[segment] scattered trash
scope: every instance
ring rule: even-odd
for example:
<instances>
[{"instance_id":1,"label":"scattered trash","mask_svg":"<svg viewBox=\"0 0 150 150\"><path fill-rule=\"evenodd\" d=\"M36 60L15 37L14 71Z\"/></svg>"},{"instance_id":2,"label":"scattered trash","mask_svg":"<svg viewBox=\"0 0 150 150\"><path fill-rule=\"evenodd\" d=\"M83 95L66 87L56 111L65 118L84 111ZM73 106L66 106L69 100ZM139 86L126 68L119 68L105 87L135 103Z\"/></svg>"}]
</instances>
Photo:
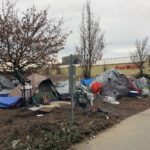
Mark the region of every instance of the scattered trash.
<instances>
[{"instance_id":1,"label":"scattered trash","mask_svg":"<svg viewBox=\"0 0 150 150\"><path fill-rule=\"evenodd\" d=\"M35 116L40 117L44 116L42 115L44 114L38 114Z\"/></svg>"},{"instance_id":2,"label":"scattered trash","mask_svg":"<svg viewBox=\"0 0 150 150\"><path fill-rule=\"evenodd\" d=\"M28 109L32 111L40 111L47 112L51 112L51 110L57 107L61 107L63 105L70 105L71 103L70 102L60 101L54 101L53 103L52 101L50 105L44 105L40 104L38 107L34 106L29 108Z\"/></svg>"},{"instance_id":3,"label":"scattered trash","mask_svg":"<svg viewBox=\"0 0 150 150\"><path fill-rule=\"evenodd\" d=\"M13 140L12 143L12 148L15 149L16 149L17 144L21 141L19 139L17 140Z\"/></svg>"},{"instance_id":4,"label":"scattered trash","mask_svg":"<svg viewBox=\"0 0 150 150\"><path fill-rule=\"evenodd\" d=\"M52 108L48 107L43 107L38 110L39 111L43 112L48 113L52 111Z\"/></svg>"},{"instance_id":5,"label":"scattered trash","mask_svg":"<svg viewBox=\"0 0 150 150\"><path fill-rule=\"evenodd\" d=\"M143 88L142 91L142 95L146 96L150 96L150 90L147 88Z\"/></svg>"},{"instance_id":6,"label":"scattered trash","mask_svg":"<svg viewBox=\"0 0 150 150\"><path fill-rule=\"evenodd\" d=\"M27 134L26 139L29 140L30 138L29 134L28 136Z\"/></svg>"},{"instance_id":7,"label":"scattered trash","mask_svg":"<svg viewBox=\"0 0 150 150\"><path fill-rule=\"evenodd\" d=\"M142 97L141 96L137 96L138 99L142 99Z\"/></svg>"},{"instance_id":8,"label":"scattered trash","mask_svg":"<svg viewBox=\"0 0 150 150\"><path fill-rule=\"evenodd\" d=\"M130 91L128 95L128 97L135 97L140 96L139 92L137 91Z\"/></svg>"},{"instance_id":9,"label":"scattered trash","mask_svg":"<svg viewBox=\"0 0 150 150\"><path fill-rule=\"evenodd\" d=\"M105 102L112 104L120 104L118 101L117 102L115 97L105 96L103 100Z\"/></svg>"}]
</instances>

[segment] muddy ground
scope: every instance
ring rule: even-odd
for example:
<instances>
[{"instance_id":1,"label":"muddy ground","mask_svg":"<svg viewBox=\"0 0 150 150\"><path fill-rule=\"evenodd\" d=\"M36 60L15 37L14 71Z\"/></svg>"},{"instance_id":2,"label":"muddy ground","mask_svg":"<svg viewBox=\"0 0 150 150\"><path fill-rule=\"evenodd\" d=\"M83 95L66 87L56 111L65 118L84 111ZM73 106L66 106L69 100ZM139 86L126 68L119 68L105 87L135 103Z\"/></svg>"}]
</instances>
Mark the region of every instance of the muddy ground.
<instances>
[{"instance_id":1,"label":"muddy ground","mask_svg":"<svg viewBox=\"0 0 150 150\"><path fill-rule=\"evenodd\" d=\"M69 149L72 144L83 141L87 138L90 138L94 136L98 133L108 128L126 118L137 113L150 108L150 100L149 96L144 98L122 98L118 101L120 101L120 105L114 105L103 102L101 100L97 100L95 104L95 108L100 108L100 111L90 112L86 109L79 108L75 108L75 122L73 125L71 122L71 109L70 105L63 106L60 108L56 108L51 112L43 115L42 117L35 116L41 112L36 113L22 108L12 109L7 110L3 109L0 110L0 150L9 150L13 149L22 150L62 150Z\"/></svg>"}]
</instances>

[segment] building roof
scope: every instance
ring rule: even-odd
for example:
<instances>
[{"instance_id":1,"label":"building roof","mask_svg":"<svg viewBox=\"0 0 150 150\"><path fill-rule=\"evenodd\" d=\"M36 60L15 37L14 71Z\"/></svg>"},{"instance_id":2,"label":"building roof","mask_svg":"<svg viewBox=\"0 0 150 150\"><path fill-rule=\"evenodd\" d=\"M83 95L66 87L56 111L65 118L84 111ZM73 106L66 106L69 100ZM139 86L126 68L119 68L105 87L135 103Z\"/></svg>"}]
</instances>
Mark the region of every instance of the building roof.
<instances>
[{"instance_id":1,"label":"building roof","mask_svg":"<svg viewBox=\"0 0 150 150\"><path fill-rule=\"evenodd\" d=\"M96 65L102 65L107 64L105 65L112 64L117 64L128 63L132 63L132 61L130 57L121 57L117 58L110 58L104 59L97 61Z\"/></svg>"},{"instance_id":2,"label":"building roof","mask_svg":"<svg viewBox=\"0 0 150 150\"><path fill-rule=\"evenodd\" d=\"M97 62L95 65L105 65L103 64L108 65L114 64L112 65L117 64L125 64L132 63L132 61L130 57L119 57L117 58L110 58L102 59L98 61ZM65 68L69 66L70 65L61 65L61 68ZM77 66L81 66L78 64L74 65ZM145 59L146 60L148 57L145 58Z\"/></svg>"}]
</instances>

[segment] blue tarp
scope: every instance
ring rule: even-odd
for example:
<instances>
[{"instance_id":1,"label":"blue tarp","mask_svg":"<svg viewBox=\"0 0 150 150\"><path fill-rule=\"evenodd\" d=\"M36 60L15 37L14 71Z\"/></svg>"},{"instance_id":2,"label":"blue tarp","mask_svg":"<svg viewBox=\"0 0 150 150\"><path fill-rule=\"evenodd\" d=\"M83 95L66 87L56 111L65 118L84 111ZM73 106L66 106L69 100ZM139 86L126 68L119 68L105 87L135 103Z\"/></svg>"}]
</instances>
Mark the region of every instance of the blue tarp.
<instances>
[{"instance_id":1,"label":"blue tarp","mask_svg":"<svg viewBox=\"0 0 150 150\"><path fill-rule=\"evenodd\" d=\"M0 94L0 97L8 97L8 94Z\"/></svg>"},{"instance_id":2,"label":"blue tarp","mask_svg":"<svg viewBox=\"0 0 150 150\"><path fill-rule=\"evenodd\" d=\"M95 79L91 78L89 79L83 79L82 78L81 83L86 86L90 86L90 85L93 81Z\"/></svg>"},{"instance_id":3,"label":"blue tarp","mask_svg":"<svg viewBox=\"0 0 150 150\"><path fill-rule=\"evenodd\" d=\"M10 96L6 97L0 97L0 108L9 108L16 105L20 99L20 97L15 97Z\"/></svg>"}]
</instances>

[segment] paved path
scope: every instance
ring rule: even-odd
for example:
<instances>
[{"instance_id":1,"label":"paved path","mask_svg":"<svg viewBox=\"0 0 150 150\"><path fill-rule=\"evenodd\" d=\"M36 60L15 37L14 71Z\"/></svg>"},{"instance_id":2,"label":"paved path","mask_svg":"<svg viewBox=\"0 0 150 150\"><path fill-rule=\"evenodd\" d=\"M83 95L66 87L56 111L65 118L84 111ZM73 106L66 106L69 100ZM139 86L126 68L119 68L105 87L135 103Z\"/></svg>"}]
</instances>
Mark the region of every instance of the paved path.
<instances>
[{"instance_id":1,"label":"paved path","mask_svg":"<svg viewBox=\"0 0 150 150\"><path fill-rule=\"evenodd\" d=\"M150 150L150 109L136 115L126 119L119 124L112 128L102 133L97 136L93 140L76 145L73 147L77 150Z\"/></svg>"}]
</instances>

